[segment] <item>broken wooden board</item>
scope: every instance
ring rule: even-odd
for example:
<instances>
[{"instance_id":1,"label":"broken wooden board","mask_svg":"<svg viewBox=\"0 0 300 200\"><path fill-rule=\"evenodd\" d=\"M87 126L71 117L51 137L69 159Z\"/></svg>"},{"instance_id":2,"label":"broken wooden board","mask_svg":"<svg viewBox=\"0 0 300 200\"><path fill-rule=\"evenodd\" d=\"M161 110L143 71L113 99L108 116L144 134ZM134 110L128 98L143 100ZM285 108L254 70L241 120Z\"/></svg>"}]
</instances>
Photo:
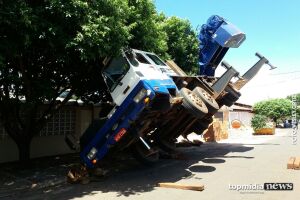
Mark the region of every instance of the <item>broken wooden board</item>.
<instances>
[{"instance_id":1,"label":"broken wooden board","mask_svg":"<svg viewBox=\"0 0 300 200\"><path fill-rule=\"evenodd\" d=\"M294 157L290 157L287 164L287 169L294 169L294 162L296 158Z\"/></svg>"},{"instance_id":2,"label":"broken wooden board","mask_svg":"<svg viewBox=\"0 0 300 200\"><path fill-rule=\"evenodd\" d=\"M201 185L189 185L185 184L173 183L166 182L164 183L158 183L158 186L161 187L170 188L181 189L188 190L203 191L204 189L204 185L200 184Z\"/></svg>"},{"instance_id":3,"label":"broken wooden board","mask_svg":"<svg viewBox=\"0 0 300 200\"><path fill-rule=\"evenodd\" d=\"M296 157L296 158L294 162L293 169L295 169L300 170L300 157Z\"/></svg>"},{"instance_id":4,"label":"broken wooden board","mask_svg":"<svg viewBox=\"0 0 300 200\"><path fill-rule=\"evenodd\" d=\"M172 60L167 60L166 63L174 72L181 76L185 76L187 75L176 63Z\"/></svg>"}]
</instances>

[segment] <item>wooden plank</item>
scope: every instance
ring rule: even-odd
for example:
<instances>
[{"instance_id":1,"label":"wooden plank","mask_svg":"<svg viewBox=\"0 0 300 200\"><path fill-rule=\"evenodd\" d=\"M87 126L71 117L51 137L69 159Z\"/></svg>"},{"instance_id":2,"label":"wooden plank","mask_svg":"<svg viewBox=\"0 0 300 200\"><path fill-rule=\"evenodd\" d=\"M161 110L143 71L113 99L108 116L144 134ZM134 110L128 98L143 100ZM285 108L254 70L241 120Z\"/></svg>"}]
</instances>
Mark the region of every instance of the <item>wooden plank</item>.
<instances>
[{"instance_id":1,"label":"wooden plank","mask_svg":"<svg viewBox=\"0 0 300 200\"><path fill-rule=\"evenodd\" d=\"M167 60L166 63L174 72L181 76L185 76L187 75L176 63L172 60Z\"/></svg>"},{"instance_id":2,"label":"wooden plank","mask_svg":"<svg viewBox=\"0 0 300 200\"><path fill-rule=\"evenodd\" d=\"M296 158L294 157L290 157L287 164L287 169L293 169L294 167L294 162Z\"/></svg>"},{"instance_id":3,"label":"wooden plank","mask_svg":"<svg viewBox=\"0 0 300 200\"><path fill-rule=\"evenodd\" d=\"M161 187L170 188L181 189L188 190L203 191L204 189L204 185L200 184L201 185L188 185L184 184L174 183L164 182L166 183L158 183L158 186Z\"/></svg>"},{"instance_id":4,"label":"wooden plank","mask_svg":"<svg viewBox=\"0 0 300 200\"><path fill-rule=\"evenodd\" d=\"M296 157L295 161L294 162L293 168L299 170L300 170L300 157Z\"/></svg>"}]
</instances>

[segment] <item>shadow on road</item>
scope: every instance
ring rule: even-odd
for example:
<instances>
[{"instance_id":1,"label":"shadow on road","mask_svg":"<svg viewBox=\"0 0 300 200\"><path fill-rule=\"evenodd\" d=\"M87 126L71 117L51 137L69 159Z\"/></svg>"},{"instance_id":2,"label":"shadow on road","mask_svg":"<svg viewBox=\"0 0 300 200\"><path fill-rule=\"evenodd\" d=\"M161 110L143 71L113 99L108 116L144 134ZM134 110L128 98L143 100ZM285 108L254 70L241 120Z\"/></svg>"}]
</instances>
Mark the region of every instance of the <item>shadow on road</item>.
<instances>
[{"instance_id":1,"label":"shadow on road","mask_svg":"<svg viewBox=\"0 0 300 200\"><path fill-rule=\"evenodd\" d=\"M223 163L226 161L223 159L211 158L208 158L201 160L202 162L207 163Z\"/></svg>"},{"instance_id":2,"label":"shadow on road","mask_svg":"<svg viewBox=\"0 0 300 200\"><path fill-rule=\"evenodd\" d=\"M176 182L183 179L189 179L196 175L197 175L197 179L201 179L201 173L212 173L218 168L210 165L218 163L221 164L226 162L225 159L240 159L242 163L244 159L252 159L253 157L242 156L242 153L253 150L253 147L244 146L243 144L210 143L209 143L197 147L179 148L178 151L184 156L179 160L172 159L168 160L162 160L153 166L149 167L144 166L132 159L120 161L117 165L111 167L115 170L109 175L109 176L90 183L86 185L75 185L64 183L48 188L36 190L29 190L21 194L13 196L17 198L19 197L31 199L64 199L79 198L85 196L85 195L92 196L97 193L113 193L114 196L128 196L153 191L159 182ZM235 156L227 156L227 154L232 152L241 153L241 155Z\"/></svg>"}]
</instances>

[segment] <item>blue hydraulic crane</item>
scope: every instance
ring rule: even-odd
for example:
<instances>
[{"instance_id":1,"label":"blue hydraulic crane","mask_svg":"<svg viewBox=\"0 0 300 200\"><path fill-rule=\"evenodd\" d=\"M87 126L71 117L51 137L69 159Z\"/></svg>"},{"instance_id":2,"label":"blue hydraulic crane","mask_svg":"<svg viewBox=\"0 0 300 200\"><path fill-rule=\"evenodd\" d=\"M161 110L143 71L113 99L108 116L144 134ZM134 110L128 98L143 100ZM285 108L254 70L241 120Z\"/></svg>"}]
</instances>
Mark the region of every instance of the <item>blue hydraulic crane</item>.
<instances>
[{"instance_id":1,"label":"blue hydraulic crane","mask_svg":"<svg viewBox=\"0 0 300 200\"><path fill-rule=\"evenodd\" d=\"M229 48L238 48L243 42L246 38L245 33L241 32L238 28L229 22L225 19L217 15L212 15L207 21L207 23L202 25L199 36L200 43L199 62L200 68L199 75L214 76L216 68L222 60Z\"/></svg>"}]
</instances>

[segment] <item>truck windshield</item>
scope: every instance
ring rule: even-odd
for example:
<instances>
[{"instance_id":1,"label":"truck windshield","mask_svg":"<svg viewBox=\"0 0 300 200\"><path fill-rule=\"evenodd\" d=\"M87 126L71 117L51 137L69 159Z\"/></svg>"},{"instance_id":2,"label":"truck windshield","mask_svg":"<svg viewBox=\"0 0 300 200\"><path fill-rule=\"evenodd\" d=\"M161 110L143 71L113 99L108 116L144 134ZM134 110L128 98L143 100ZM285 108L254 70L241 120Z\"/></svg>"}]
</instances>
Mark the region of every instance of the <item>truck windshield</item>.
<instances>
[{"instance_id":1,"label":"truck windshield","mask_svg":"<svg viewBox=\"0 0 300 200\"><path fill-rule=\"evenodd\" d=\"M157 56L152 54L147 54L147 55L156 65L165 66L164 62Z\"/></svg>"},{"instance_id":2,"label":"truck windshield","mask_svg":"<svg viewBox=\"0 0 300 200\"><path fill-rule=\"evenodd\" d=\"M124 57L117 57L119 58L114 58L110 63L104 70L102 73L104 77L106 83L111 91L113 91L120 82L125 75L129 69L130 67L127 61Z\"/></svg>"}]
</instances>

